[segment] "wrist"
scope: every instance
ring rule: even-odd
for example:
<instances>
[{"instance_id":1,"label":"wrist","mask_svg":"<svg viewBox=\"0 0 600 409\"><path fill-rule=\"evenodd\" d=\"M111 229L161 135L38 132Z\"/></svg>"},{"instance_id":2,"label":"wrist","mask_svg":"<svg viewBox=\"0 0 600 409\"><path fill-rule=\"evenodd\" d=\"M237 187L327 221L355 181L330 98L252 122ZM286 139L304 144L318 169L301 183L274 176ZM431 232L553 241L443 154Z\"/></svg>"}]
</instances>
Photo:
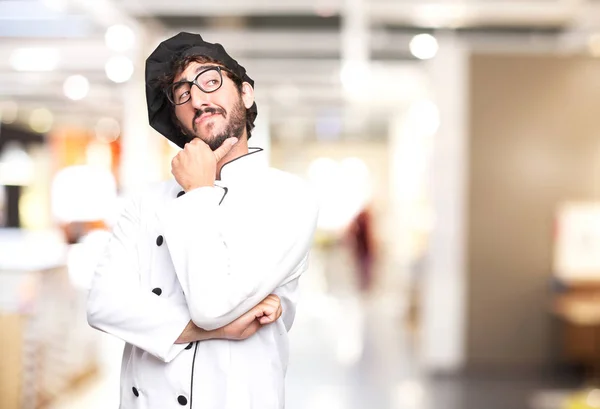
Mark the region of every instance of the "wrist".
<instances>
[{"instance_id":1,"label":"wrist","mask_svg":"<svg viewBox=\"0 0 600 409\"><path fill-rule=\"evenodd\" d=\"M199 341L203 341L207 340L214 339L224 338L223 329L221 328L209 331L205 330L201 328L197 327L196 336L197 340Z\"/></svg>"},{"instance_id":2,"label":"wrist","mask_svg":"<svg viewBox=\"0 0 600 409\"><path fill-rule=\"evenodd\" d=\"M211 339L211 331L207 331L201 328L197 327L196 332L196 340L199 341L204 341L210 339Z\"/></svg>"}]
</instances>

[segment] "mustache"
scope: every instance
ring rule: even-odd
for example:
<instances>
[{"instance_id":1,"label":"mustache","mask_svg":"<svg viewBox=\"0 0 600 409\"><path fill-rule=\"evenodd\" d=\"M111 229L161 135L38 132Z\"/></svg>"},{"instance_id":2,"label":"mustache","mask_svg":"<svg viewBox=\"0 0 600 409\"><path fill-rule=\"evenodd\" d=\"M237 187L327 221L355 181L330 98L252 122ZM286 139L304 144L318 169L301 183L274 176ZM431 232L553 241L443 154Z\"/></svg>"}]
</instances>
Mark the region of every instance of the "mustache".
<instances>
[{"instance_id":1,"label":"mustache","mask_svg":"<svg viewBox=\"0 0 600 409\"><path fill-rule=\"evenodd\" d=\"M217 107L205 107L207 108L197 110L193 119L193 121L194 121L201 116L206 113L211 114L220 114L224 116L226 116L226 112L223 108Z\"/></svg>"},{"instance_id":2,"label":"mustache","mask_svg":"<svg viewBox=\"0 0 600 409\"><path fill-rule=\"evenodd\" d=\"M217 107L205 107L207 108L197 110L192 120L192 128L195 132L197 131L196 120L197 118L201 117L204 113L211 114L220 114L224 116L222 117L226 117L226 112L223 108Z\"/></svg>"}]
</instances>

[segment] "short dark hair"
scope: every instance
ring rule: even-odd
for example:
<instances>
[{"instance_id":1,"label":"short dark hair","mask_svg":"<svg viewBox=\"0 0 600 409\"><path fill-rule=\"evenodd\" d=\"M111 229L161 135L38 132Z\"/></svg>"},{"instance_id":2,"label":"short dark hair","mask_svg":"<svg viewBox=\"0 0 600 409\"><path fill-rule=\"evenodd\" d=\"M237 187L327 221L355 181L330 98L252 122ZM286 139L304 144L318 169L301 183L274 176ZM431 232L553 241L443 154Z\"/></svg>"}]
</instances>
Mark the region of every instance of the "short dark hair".
<instances>
[{"instance_id":1,"label":"short dark hair","mask_svg":"<svg viewBox=\"0 0 600 409\"><path fill-rule=\"evenodd\" d=\"M157 83L164 93L170 85L174 82L175 78L183 72L190 63L195 62L203 64L208 63L223 66L221 62L208 56L200 55L181 56L179 55L174 57L171 63L169 72L158 78ZM252 130L255 127L254 122L256 118L256 114L249 109L246 109L246 124L247 138L250 139ZM227 70L222 70L235 84L239 94L241 95L243 86L243 80L236 75ZM171 121L181 128L181 125L175 114L175 106L170 104Z\"/></svg>"}]
</instances>

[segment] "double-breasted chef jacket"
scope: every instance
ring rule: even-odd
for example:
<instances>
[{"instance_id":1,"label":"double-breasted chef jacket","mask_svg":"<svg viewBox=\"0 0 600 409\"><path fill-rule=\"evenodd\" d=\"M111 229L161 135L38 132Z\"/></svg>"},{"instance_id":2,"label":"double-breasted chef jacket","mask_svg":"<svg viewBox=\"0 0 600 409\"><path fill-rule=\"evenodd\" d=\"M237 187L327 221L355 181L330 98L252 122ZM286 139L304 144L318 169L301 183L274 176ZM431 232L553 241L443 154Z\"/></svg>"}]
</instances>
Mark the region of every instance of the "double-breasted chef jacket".
<instances>
[{"instance_id":1,"label":"double-breasted chef jacket","mask_svg":"<svg viewBox=\"0 0 600 409\"><path fill-rule=\"evenodd\" d=\"M249 153L224 165L215 186L198 188L185 193L174 180L160 183L130 201L115 226L106 251L94 274L88 300L87 312L89 325L125 341L121 372L120 409L279 409L284 407L284 381L288 360L288 332L293 322L298 298L298 279L305 270L317 220L318 208L311 189L298 177L266 166L260 149L251 148ZM240 341L218 339L182 344L174 344L190 320L206 331L222 327L249 311L272 292L281 298L283 314L278 321L262 327L255 335Z\"/></svg>"}]
</instances>

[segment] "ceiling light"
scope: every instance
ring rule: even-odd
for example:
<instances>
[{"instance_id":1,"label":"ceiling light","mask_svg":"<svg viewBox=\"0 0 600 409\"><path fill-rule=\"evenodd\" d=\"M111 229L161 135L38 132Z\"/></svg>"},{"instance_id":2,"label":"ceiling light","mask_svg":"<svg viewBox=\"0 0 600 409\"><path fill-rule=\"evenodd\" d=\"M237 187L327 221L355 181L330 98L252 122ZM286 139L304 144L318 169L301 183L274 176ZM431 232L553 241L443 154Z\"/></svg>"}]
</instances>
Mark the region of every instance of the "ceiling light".
<instances>
[{"instance_id":1,"label":"ceiling light","mask_svg":"<svg viewBox=\"0 0 600 409\"><path fill-rule=\"evenodd\" d=\"M105 42L108 48L114 51L121 52L129 50L133 48L135 41L135 36L133 30L128 26L118 24L120 25L114 25L108 28L105 34Z\"/></svg>"},{"instance_id":2,"label":"ceiling light","mask_svg":"<svg viewBox=\"0 0 600 409\"><path fill-rule=\"evenodd\" d=\"M124 56L113 56L108 61L105 66L105 70L108 78L114 82L118 83L122 83L128 81L133 74L134 68L132 61L128 58Z\"/></svg>"},{"instance_id":3,"label":"ceiling light","mask_svg":"<svg viewBox=\"0 0 600 409\"><path fill-rule=\"evenodd\" d=\"M53 122L54 118L52 114L48 109L44 108L39 108L32 111L29 118L29 125L32 130L39 133L45 133L49 131L52 127Z\"/></svg>"},{"instance_id":4,"label":"ceiling light","mask_svg":"<svg viewBox=\"0 0 600 409\"><path fill-rule=\"evenodd\" d=\"M13 68L18 71L51 71L57 68L60 58L59 53L57 49L49 48L20 48L13 51L10 57L10 63Z\"/></svg>"},{"instance_id":5,"label":"ceiling light","mask_svg":"<svg viewBox=\"0 0 600 409\"><path fill-rule=\"evenodd\" d=\"M419 34L414 36L410 43L410 51L416 58L424 60L433 58L437 53L439 46L437 41L435 37L429 34Z\"/></svg>"},{"instance_id":6,"label":"ceiling light","mask_svg":"<svg viewBox=\"0 0 600 409\"><path fill-rule=\"evenodd\" d=\"M87 78L81 75L73 75L66 79L63 85L63 89L65 94L69 99L77 101L82 99L86 97L89 91L90 86Z\"/></svg>"}]
</instances>

